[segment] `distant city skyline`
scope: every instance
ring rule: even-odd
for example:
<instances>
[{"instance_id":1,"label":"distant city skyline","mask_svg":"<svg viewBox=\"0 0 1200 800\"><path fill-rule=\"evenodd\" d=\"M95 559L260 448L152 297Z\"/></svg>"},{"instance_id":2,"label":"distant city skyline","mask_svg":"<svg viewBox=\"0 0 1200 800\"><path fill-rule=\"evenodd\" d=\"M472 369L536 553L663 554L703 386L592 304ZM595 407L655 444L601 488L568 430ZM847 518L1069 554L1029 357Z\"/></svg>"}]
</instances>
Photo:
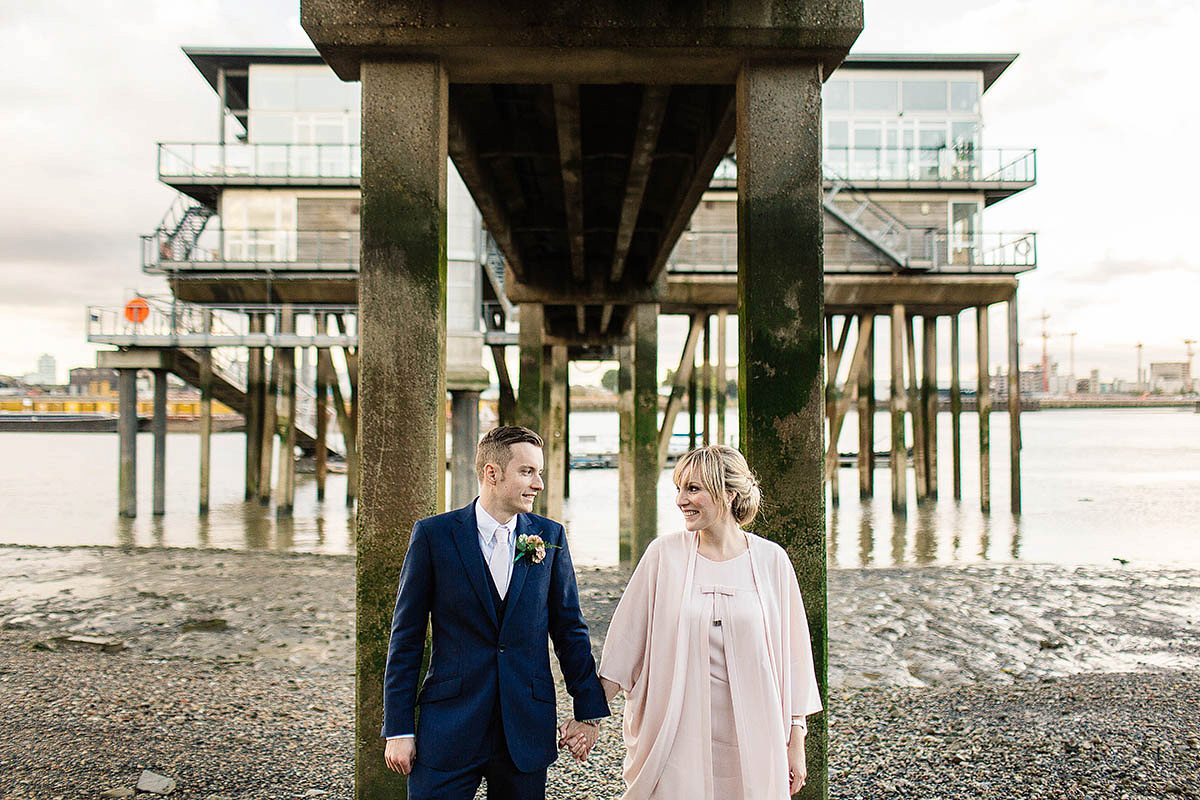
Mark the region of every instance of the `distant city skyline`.
<instances>
[{"instance_id":1,"label":"distant city skyline","mask_svg":"<svg viewBox=\"0 0 1200 800\"><path fill-rule=\"evenodd\" d=\"M1175 0L1152 0L1134 7L1116 0L1065 0L1049 5L1028 0L923 0L902 4L865 0L866 27L853 52L1016 52L1021 54L984 98L984 145L1038 148L1038 185L987 210L984 229L1038 231L1038 270L1022 275L1019 298L1023 364L1040 363L1042 316L1045 312L1051 358L1066 365L1073 331L1076 371L1126 379L1135 375L1140 341L1143 363L1186 360L1185 339L1200 340L1200 256L1195 255L1190 184L1200 177L1200 162L1178 155L1191 152L1193 134L1200 129L1200 106L1181 99L1182 76L1190 73L1191 33L1200 28L1200 7ZM95 365L95 347L85 343L85 306L123 304L133 293L168 294L164 280L141 273L138 235L153 230L175 194L156 180L154 156L157 141L205 141L214 138L215 95L180 50L182 46L312 46L299 24L298 0L206 0L184 5L128 0L117 14L109 6L70 0L0 6L0 86L8 109L0 143L13 157L0 207L0 374L23 375L41 352L54 354L62 367ZM663 321L662 370L675 367L683 337L681 319ZM992 318L993 337L1005 330L1004 316ZM992 365L1006 363L1002 349L993 347ZM963 362L964 380L974 376L974 364Z\"/></svg>"}]
</instances>

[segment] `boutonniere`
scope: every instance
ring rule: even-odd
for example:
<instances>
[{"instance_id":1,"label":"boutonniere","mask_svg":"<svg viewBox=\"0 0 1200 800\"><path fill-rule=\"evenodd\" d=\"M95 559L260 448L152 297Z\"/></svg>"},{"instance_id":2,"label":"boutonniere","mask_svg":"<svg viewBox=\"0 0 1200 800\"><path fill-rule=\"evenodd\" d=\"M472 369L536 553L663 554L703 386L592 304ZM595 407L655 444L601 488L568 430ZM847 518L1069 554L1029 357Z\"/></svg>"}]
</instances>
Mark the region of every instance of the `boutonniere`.
<instances>
[{"instance_id":1,"label":"boutonniere","mask_svg":"<svg viewBox=\"0 0 1200 800\"><path fill-rule=\"evenodd\" d=\"M540 536L522 534L517 537L516 544L517 555L514 559L514 564L524 556L531 564L539 564L545 559L547 547L562 549L556 545L547 545Z\"/></svg>"}]
</instances>

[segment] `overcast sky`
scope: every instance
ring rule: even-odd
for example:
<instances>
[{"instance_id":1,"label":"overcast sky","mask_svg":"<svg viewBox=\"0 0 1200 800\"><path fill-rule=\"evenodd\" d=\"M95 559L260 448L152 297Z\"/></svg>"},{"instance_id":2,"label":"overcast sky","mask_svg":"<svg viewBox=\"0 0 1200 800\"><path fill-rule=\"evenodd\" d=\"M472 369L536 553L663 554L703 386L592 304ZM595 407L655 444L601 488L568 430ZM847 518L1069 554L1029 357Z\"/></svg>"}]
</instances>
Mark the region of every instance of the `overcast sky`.
<instances>
[{"instance_id":1,"label":"overcast sky","mask_svg":"<svg viewBox=\"0 0 1200 800\"><path fill-rule=\"evenodd\" d=\"M1184 360L1184 338L1200 339L1200 258L1197 253L1200 111L1185 83L1200 22L1200 5L1191 0L1058 0L866 1L866 25L855 52L1020 52L1020 57L984 96L985 146L1038 148L1038 185L987 210L986 231L1038 231L1039 268L1021 277L1021 330L1026 364L1040 358L1040 314L1049 313L1050 354L1066 368L1069 331L1076 331L1076 372L1133 378L1137 341L1145 342L1145 362ZM123 303L133 292L164 293L164 282L141 273L138 235L153 231L175 194L156 179L155 142L215 140L216 96L179 49L184 46L309 46L299 23L297 0L197 0L187 3L148 0L0 2L0 144L7 156L0 210L0 374L29 373L42 351L57 356L61 379L69 366L94 365L94 349L85 342L85 306ZM1002 315L993 323L993 361L1002 357Z\"/></svg>"}]
</instances>

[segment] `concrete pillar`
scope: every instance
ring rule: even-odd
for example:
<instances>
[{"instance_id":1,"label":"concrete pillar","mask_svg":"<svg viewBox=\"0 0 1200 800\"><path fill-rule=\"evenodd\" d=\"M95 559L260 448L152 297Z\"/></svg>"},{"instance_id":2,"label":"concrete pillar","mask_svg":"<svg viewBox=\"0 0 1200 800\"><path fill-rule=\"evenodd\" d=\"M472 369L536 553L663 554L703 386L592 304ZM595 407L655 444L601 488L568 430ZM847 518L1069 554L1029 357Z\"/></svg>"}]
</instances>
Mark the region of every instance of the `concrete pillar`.
<instances>
[{"instance_id":1,"label":"concrete pillar","mask_svg":"<svg viewBox=\"0 0 1200 800\"><path fill-rule=\"evenodd\" d=\"M906 317L906 350L908 369L908 401L913 434L913 468L916 499L919 503L926 499L928 486L926 478L925 444L926 440L925 408L920 395L920 380L917 368L917 353L914 327L915 321L914 316L910 315Z\"/></svg>"},{"instance_id":2,"label":"concrete pillar","mask_svg":"<svg viewBox=\"0 0 1200 800\"><path fill-rule=\"evenodd\" d=\"M564 501L571 497L570 482L571 477L570 470L571 454L570 437L571 402L571 387L569 381L569 368L568 370L568 379L564 388L563 442L562 464L563 484L563 495Z\"/></svg>"},{"instance_id":3,"label":"concrete pillar","mask_svg":"<svg viewBox=\"0 0 1200 800\"><path fill-rule=\"evenodd\" d=\"M1021 448L1020 409L1020 383L1018 317L1018 309L1015 289L1014 294L1007 304L1008 318L1008 358L1009 364L1008 387L1008 406L1010 422L1010 478L1011 510L1014 515L1021 514L1021 481L1020 452Z\"/></svg>"},{"instance_id":4,"label":"concrete pillar","mask_svg":"<svg viewBox=\"0 0 1200 800\"><path fill-rule=\"evenodd\" d=\"M907 450L905 428L906 396L904 382L904 347L905 307L900 304L893 304L891 314L891 374L889 407L891 436L890 465L893 513L905 514L907 507Z\"/></svg>"},{"instance_id":5,"label":"concrete pillar","mask_svg":"<svg viewBox=\"0 0 1200 800\"><path fill-rule=\"evenodd\" d=\"M950 396L952 431L952 450L953 496L956 501L961 499L961 413L962 407L960 373L960 345L959 312L950 316L951 324L951 381Z\"/></svg>"},{"instance_id":6,"label":"concrete pillar","mask_svg":"<svg viewBox=\"0 0 1200 800\"><path fill-rule=\"evenodd\" d=\"M873 497L874 483L874 431L875 394L874 374L875 366L874 357L875 327L873 323L865 327L868 319L873 320L873 312L864 312L859 318L858 333L859 337L867 336L865 361L858 377L857 398L857 408L859 435L857 466L859 473L860 499L866 499Z\"/></svg>"},{"instance_id":7,"label":"concrete pillar","mask_svg":"<svg viewBox=\"0 0 1200 800\"><path fill-rule=\"evenodd\" d=\"M325 367L325 360L321 356L318 348L315 373L315 397L316 401L315 420L316 429L315 470L317 501L323 501L325 497L327 472L328 438L328 380Z\"/></svg>"},{"instance_id":8,"label":"concrete pillar","mask_svg":"<svg viewBox=\"0 0 1200 800\"><path fill-rule=\"evenodd\" d=\"M536 303L521 303L519 311L520 328L518 338L520 365L516 424L532 429L542 435L544 442L546 432L543 428L544 384L548 380L545 349L544 306ZM546 491L540 492L534 506L534 511L539 514L546 514Z\"/></svg>"},{"instance_id":9,"label":"concrete pillar","mask_svg":"<svg viewBox=\"0 0 1200 800\"><path fill-rule=\"evenodd\" d=\"M715 444L725 445L726 441L726 402L727 398L726 389L728 381L727 376L727 360L726 356L727 342L727 312L724 308L717 313L717 359L715 387L716 437Z\"/></svg>"},{"instance_id":10,"label":"concrete pillar","mask_svg":"<svg viewBox=\"0 0 1200 800\"><path fill-rule=\"evenodd\" d=\"M617 347L618 363L618 391L617 402L619 425L618 468L619 532L619 560L622 565L633 565L632 548L634 523L633 462L634 424L633 381L633 346L622 345Z\"/></svg>"},{"instance_id":11,"label":"concrete pillar","mask_svg":"<svg viewBox=\"0 0 1200 800\"><path fill-rule=\"evenodd\" d=\"M276 517L290 517L294 507L295 481L296 398L296 353L294 347L278 348L281 353L279 387L282 403L279 460L277 475L278 485L276 508ZM295 332L295 312L286 304L281 314L282 332L290 334Z\"/></svg>"},{"instance_id":12,"label":"concrete pillar","mask_svg":"<svg viewBox=\"0 0 1200 800\"><path fill-rule=\"evenodd\" d=\"M153 373L154 379L154 393L152 427L154 446L153 473L153 499L152 514L162 516L165 512L166 441L167 427L167 370L155 369Z\"/></svg>"},{"instance_id":13,"label":"concrete pillar","mask_svg":"<svg viewBox=\"0 0 1200 800\"><path fill-rule=\"evenodd\" d=\"M828 655L824 486L822 325L823 321L821 123L821 74L818 65L750 62L742 66L737 82L738 225L741 444L772 511L755 522L756 532L784 546L795 567L806 606L818 679L823 701L827 696ZM828 714L813 717L806 742L809 779L799 796L806 799L828 797Z\"/></svg>"},{"instance_id":14,"label":"concrete pillar","mask_svg":"<svg viewBox=\"0 0 1200 800\"><path fill-rule=\"evenodd\" d=\"M937 317L927 315L923 318L924 328L922 341L923 349L922 361L923 371L922 398L924 403L926 491L927 497L932 500L936 500L938 496L937 463L937 450L938 446L937 425L940 404L937 383Z\"/></svg>"},{"instance_id":15,"label":"concrete pillar","mask_svg":"<svg viewBox=\"0 0 1200 800\"><path fill-rule=\"evenodd\" d=\"M988 306L977 306L976 311L977 335L977 362L978 376L977 394L979 449L980 499L981 511L986 514L990 512L990 417L991 405Z\"/></svg>"},{"instance_id":16,"label":"concrete pillar","mask_svg":"<svg viewBox=\"0 0 1200 800\"><path fill-rule=\"evenodd\" d=\"M634 311L633 380L633 418L632 468L633 529L631 553L634 564L657 535L657 484L662 471L659 455L657 358L658 339L657 334L658 304L638 304Z\"/></svg>"},{"instance_id":17,"label":"concrete pillar","mask_svg":"<svg viewBox=\"0 0 1200 800\"><path fill-rule=\"evenodd\" d=\"M250 347L248 351L245 426L246 440L245 489L245 500L257 498L261 468L263 433L263 420L265 408L265 378L264 347ZM264 332L264 315L260 313L249 313L248 330L251 334Z\"/></svg>"},{"instance_id":18,"label":"concrete pillar","mask_svg":"<svg viewBox=\"0 0 1200 800\"><path fill-rule=\"evenodd\" d=\"M689 363L691 370L688 376L687 390L688 406L688 423L689 450L696 448L701 440L699 432L698 419L699 406L698 373L695 363L695 353L693 352ZM693 322L702 316L696 313L692 318Z\"/></svg>"},{"instance_id":19,"label":"concrete pillar","mask_svg":"<svg viewBox=\"0 0 1200 800\"><path fill-rule=\"evenodd\" d=\"M121 517L135 518L137 514L136 467L137 444L136 440L138 423L137 408L137 369L118 369L118 429L119 451L118 492L118 512Z\"/></svg>"},{"instance_id":20,"label":"concrete pillar","mask_svg":"<svg viewBox=\"0 0 1200 800\"><path fill-rule=\"evenodd\" d=\"M710 331L711 327L711 315L703 314L703 363L701 375L702 389L702 396L701 403L703 424L702 429L702 444L708 446L712 441L711 421L712 409L712 380Z\"/></svg>"},{"instance_id":21,"label":"concrete pillar","mask_svg":"<svg viewBox=\"0 0 1200 800\"><path fill-rule=\"evenodd\" d=\"M437 440L445 419L446 208L448 85L445 69L434 61L363 61L362 66L362 196L358 366L361 394L357 441L362 479L357 517L356 704L356 798L363 800L406 798L405 780L386 768L379 731L382 717L383 675L397 581L414 523L437 510L439 475L445 473L444 444Z\"/></svg>"},{"instance_id":22,"label":"concrete pillar","mask_svg":"<svg viewBox=\"0 0 1200 800\"><path fill-rule=\"evenodd\" d=\"M475 465L475 451L480 438L479 421L479 404L480 392L475 390L452 390L451 395L451 419L452 433L451 478L452 508L460 508L471 502L477 494L478 483Z\"/></svg>"},{"instance_id":23,"label":"concrete pillar","mask_svg":"<svg viewBox=\"0 0 1200 800\"><path fill-rule=\"evenodd\" d=\"M542 433L546 445L545 462L546 506L547 516L561 522L565 495L566 413L566 394L568 378L568 366L567 349L565 345L550 346L549 391L549 402L546 415L546 423Z\"/></svg>"}]
</instances>

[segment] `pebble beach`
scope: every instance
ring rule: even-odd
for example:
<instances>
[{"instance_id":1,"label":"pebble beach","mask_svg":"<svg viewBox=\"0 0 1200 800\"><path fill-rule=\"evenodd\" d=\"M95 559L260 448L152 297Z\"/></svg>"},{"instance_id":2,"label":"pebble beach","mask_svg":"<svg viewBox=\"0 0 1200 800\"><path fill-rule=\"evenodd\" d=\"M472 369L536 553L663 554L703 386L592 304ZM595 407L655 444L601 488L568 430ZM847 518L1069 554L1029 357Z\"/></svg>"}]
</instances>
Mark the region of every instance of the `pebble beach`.
<instances>
[{"instance_id":1,"label":"pebble beach","mask_svg":"<svg viewBox=\"0 0 1200 800\"><path fill-rule=\"evenodd\" d=\"M351 557L208 550L0 547L0 799L129 797L141 783L180 798L353 798L353 561ZM831 798L1200 798L1200 569L1009 564L829 571ZM547 797L610 799L621 794L619 722L613 720L585 765L563 757L551 768ZM605 567L578 571L581 596L597 653L628 572ZM570 708L560 687L560 711Z\"/></svg>"}]
</instances>

